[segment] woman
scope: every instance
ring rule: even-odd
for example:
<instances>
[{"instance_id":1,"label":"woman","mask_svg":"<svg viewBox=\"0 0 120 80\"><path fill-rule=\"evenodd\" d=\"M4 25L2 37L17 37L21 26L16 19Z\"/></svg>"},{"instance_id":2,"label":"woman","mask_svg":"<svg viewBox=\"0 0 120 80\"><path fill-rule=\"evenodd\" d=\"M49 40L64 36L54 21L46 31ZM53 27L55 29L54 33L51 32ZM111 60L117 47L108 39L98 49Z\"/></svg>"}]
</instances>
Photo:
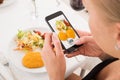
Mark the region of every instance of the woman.
<instances>
[{"instance_id":1,"label":"woman","mask_svg":"<svg viewBox=\"0 0 120 80\"><path fill-rule=\"evenodd\" d=\"M78 31L78 34L82 37L76 42L74 42L78 45L83 44L85 44L76 51L72 53L67 55L67 57L72 57L78 55L82 55L95 57L99 57L103 60L110 59L107 55L106 57L106 53L114 57L109 63L109 60L102 70L99 70L99 71L94 79L99 80L119 80L120 78L120 70L119 65L120 67L120 61L117 59L115 58L120 58L120 0L83 0L83 2L85 6L89 13L90 20L89 21L90 28L92 33L82 32L83 31ZM65 63L64 54L61 47L58 37L54 34L53 35L49 33L45 35L45 43L42 52L42 57L46 66L46 68L48 72L50 80L64 80L64 78L66 67ZM54 45L56 50L54 52L51 45L52 41ZM85 80L90 80L91 79L87 79ZM103 62L102 64L104 64ZM86 79L82 79L84 80ZM106 64L106 61L105 62Z\"/></svg>"}]
</instances>

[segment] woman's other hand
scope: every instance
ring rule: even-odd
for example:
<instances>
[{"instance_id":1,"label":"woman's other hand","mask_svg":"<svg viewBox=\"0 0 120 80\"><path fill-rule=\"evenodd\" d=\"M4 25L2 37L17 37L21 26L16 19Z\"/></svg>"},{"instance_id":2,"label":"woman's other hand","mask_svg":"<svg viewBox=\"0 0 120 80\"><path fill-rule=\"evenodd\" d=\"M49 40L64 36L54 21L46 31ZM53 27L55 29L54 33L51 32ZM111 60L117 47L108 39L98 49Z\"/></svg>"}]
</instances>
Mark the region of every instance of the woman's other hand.
<instances>
[{"instance_id":1,"label":"woman's other hand","mask_svg":"<svg viewBox=\"0 0 120 80\"><path fill-rule=\"evenodd\" d=\"M78 55L82 55L94 57L98 57L102 55L102 53L104 53L102 49L98 46L94 40L92 35L90 33L81 31L77 31L80 37L81 38L74 43L77 45L83 44L83 46L82 46L76 51L66 55L68 58Z\"/></svg>"},{"instance_id":2,"label":"woman's other hand","mask_svg":"<svg viewBox=\"0 0 120 80\"><path fill-rule=\"evenodd\" d=\"M57 36L54 34L52 36L52 33L46 33L45 37L45 41L44 46L42 50L42 54L41 54L45 65L49 76L50 80L64 80L64 77L66 69L66 64L63 51L59 40ZM55 50L53 49L53 45L54 45ZM52 42L53 44L52 46Z\"/></svg>"}]
</instances>

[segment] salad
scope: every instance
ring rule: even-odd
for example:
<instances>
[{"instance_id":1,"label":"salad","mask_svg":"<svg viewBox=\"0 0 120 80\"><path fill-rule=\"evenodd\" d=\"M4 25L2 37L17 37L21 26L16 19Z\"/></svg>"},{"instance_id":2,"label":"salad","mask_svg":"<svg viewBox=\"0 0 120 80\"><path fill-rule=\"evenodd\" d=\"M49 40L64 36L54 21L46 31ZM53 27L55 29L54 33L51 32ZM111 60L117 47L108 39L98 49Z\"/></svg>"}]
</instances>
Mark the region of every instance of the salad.
<instances>
[{"instance_id":1,"label":"salad","mask_svg":"<svg viewBox=\"0 0 120 80\"><path fill-rule=\"evenodd\" d=\"M34 30L30 31L26 31L18 30L17 37L15 40L16 44L17 42L17 48L16 46L15 50L30 51L33 51L34 50L43 48L44 40L44 35L46 34L42 34L40 31Z\"/></svg>"}]
</instances>

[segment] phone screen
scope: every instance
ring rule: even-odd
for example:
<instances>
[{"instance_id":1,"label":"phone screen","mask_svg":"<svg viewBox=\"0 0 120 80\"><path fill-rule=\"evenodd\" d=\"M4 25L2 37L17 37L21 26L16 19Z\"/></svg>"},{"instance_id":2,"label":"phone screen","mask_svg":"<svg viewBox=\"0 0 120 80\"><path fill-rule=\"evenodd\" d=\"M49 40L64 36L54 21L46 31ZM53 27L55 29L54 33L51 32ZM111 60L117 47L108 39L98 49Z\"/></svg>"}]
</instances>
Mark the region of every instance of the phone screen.
<instances>
[{"instance_id":1,"label":"phone screen","mask_svg":"<svg viewBox=\"0 0 120 80\"><path fill-rule=\"evenodd\" d=\"M64 15L60 15L56 17L52 19L51 19L48 21L55 33L57 33L57 34L63 45L65 49L69 49L70 48L73 46L74 46L74 42L79 39L79 37L76 32L75 32L73 28L69 22L69 20L68 22Z\"/></svg>"}]
</instances>

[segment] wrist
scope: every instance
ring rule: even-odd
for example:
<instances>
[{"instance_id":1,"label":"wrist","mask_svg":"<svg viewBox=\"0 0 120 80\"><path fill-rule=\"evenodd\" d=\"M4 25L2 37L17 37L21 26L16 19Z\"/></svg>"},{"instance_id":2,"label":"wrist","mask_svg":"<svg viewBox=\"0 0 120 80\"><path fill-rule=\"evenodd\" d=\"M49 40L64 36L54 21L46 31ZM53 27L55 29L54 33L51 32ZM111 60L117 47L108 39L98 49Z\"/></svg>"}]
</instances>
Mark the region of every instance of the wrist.
<instances>
[{"instance_id":1,"label":"wrist","mask_svg":"<svg viewBox=\"0 0 120 80\"><path fill-rule=\"evenodd\" d=\"M59 78L50 78L50 80L64 80L64 77L63 79Z\"/></svg>"},{"instance_id":2,"label":"wrist","mask_svg":"<svg viewBox=\"0 0 120 80\"><path fill-rule=\"evenodd\" d=\"M64 80L64 77L60 77L62 76L58 77L60 76L58 75L54 77L50 77L50 80Z\"/></svg>"}]
</instances>

